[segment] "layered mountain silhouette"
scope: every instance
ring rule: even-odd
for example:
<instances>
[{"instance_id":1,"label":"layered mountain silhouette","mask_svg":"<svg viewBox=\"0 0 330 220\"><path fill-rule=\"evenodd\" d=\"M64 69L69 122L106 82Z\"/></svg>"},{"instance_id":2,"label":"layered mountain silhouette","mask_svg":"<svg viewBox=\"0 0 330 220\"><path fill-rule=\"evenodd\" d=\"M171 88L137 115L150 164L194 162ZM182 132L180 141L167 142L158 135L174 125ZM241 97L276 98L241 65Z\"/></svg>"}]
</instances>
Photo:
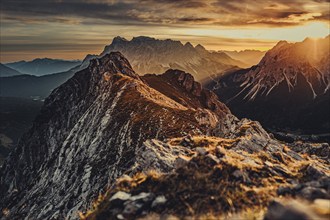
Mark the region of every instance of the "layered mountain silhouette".
<instances>
[{"instance_id":1,"label":"layered mountain silhouette","mask_svg":"<svg viewBox=\"0 0 330 220\"><path fill-rule=\"evenodd\" d=\"M10 77L0 77L0 83L1 87L0 92L0 96L5 97L17 97L26 98L44 100L52 91L54 89L69 79L76 71L76 67L70 70L62 73L51 74L42 76L38 76L28 75L24 74Z\"/></svg>"},{"instance_id":2,"label":"layered mountain silhouette","mask_svg":"<svg viewBox=\"0 0 330 220\"><path fill-rule=\"evenodd\" d=\"M23 74L13 69L8 67L5 65L0 63L0 77L4 77L13 76L20 75Z\"/></svg>"},{"instance_id":3,"label":"layered mountain silhouette","mask_svg":"<svg viewBox=\"0 0 330 220\"><path fill-rule=\"evenodd\" d=\"M328 133L330 128L330 121L328 111L330 108L330 83L329 36L322 39L307 39L302 42L294 43L290 43L283 41L279 42L276 46L267 52L259 64L248 69L232 72L219 77L216 81L206 83L206 87L213 89L218 95L221 100L226 103L235 114L241 117L246 117L258 120L267 127L294 130L300 129L304 133L311 134Z\"/></svg>"},{"instance_id":4,"label":"layered mountain silhouette","mask_svg":"<svg viewBox=\"0 0 330 220\"><path fill-rule=\"evenodd\" d=\"M142 75L150 73L155 73L157 74L162 73L169 69L179 69L191 73L197 81L207 78L221 72L232 68L235 66L244 66L245 64L238 60L235 60L223 52L209 52L200 44L194 47L191 43L182 44L181 42L168 39L166 40L159 40L154 38L142 36L133 38L132 40L127 40L119 36L114 38L111 44L105 47L103 52L99 55L102 56L110 52L120 51L128 59L138 74Z\"/></svg>"},{"instance_id":5,"label":"layered mountain silhouette","mask_svg":"<svg viewBox=\"0 0 330 220\"><path fill-rule=\"evenodd\" d=\"M240 66L247 68L252 66L258 64L263 57L265 55L266 51L252 50L232 51L225 51L225 50L221 52L223 52L225 53L234 59L238 60L246 64L245 66Z\"/></svg>"},{"instance_id":6,"label":"layered mountain silhouette","mask_svg":"<svg viewBox=\"0 0 330 220\"><path fill-rule=\"evenodd\" d=\"M87 67L91 59L95 58L99 58L108 53L118 51L124 54L132 64L138 75L143 75L147 73L155 73L160 74L169 69L179 69L192 74L197 81L204 79L208 79L228 70L236 69L240 66L246 66L241 61L235 60L223 52L209 52L202 45L192 46L189 42L184 45L179 41L167 40L159 40L148 37L136 37L129 41L120 37L115 37L110 45L106 46L103 52L99 55L87 55L80 65L79 62L70 62L59 60L39 59L29 62L20 62L9 64L8 65L18 69L22 68L22 73L29 73L34 75L38 75L34 69L40 68L40 73L46 73L42 70L46 68L48 72L54 73L55 69L59 73L38 77L32 76L12 77L1 79L3 85L1 91L1 96L11 96L28 98L35 97L39 97L43 99L48 96L53 89L60 85L72 76L76 72ZM63 67L62 62L66 63L66 67L74 67L67 71L60 72L56 65Z\"/></svg>"},{"instance_id":7,"label":"layered mountain silhouette","mask_svg":"<svg viewBox=\"0 0 330 220\"><path fill-rule=\"evenodd\" d=\"M112 52L100 58L92 59L88 67L76 73L66 82L54 90L46 100L32 127L21 139L0 170L0 204L4 219L78 219L78 211L88 210L95 199L110 189L94 207L98 210L80 217L94 219L117 219L141 217L151 212L161 214L167 211L177 216L187 216L209 213L222 214L249 208L264 208L272 197L287 192L305 198L327 198L329 190L325 187L329 180L328 156L329 145L293 145L294 150L272 138L258 123L245 119L239 121L217 97L213 92L202 88L201 84L195 81L191 74L178 70L169 70L161 75L149 74L141 77L134 71L126 58L118 52ZM303 184L299 189L293 188L296 182ZM309 182L317 183L311 192ZM305 149L304 156L296 153ZM249 198L245 204L242 198ZM151 176L150 169L156 174ZM101 201L105 205L98 207ZM313 159L307 154L314 154ZM285 191L280 188L288 187Z\"/></svg>"},{"instance_id":8,"label":"layered mountain silhouette","mask_svg":"<svg viewBox=\"0 0 330 220\"><path fill-rule=\"evenodd\" d=\"M80 64L81 64L81 61L72 61L56 59L44 58L38 58L31 61L21 61L9 63L6 63L5 65L20 72L24 74L39 76L56 73L67 71Z\"/></svg>"}]
</instances>

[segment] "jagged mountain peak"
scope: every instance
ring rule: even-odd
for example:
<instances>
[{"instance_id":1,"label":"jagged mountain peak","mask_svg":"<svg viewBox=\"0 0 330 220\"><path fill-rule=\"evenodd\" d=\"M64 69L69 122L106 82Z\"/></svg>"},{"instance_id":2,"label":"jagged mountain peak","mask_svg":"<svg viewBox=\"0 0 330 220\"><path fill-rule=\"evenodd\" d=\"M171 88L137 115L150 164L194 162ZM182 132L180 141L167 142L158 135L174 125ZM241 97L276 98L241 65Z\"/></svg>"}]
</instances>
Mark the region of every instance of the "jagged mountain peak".
<instances>
[{"instance_id":1,"label":"jagged mountain peak","mask_svg":"<svg viewBox=\"0 0 330 220\"><path fill-rule=\"evenodd\" d=\"M146 36L139 36L137 37L133 37L131 41L134 42L142 42L151 41L155 41L158 40L152 37Z\"/></svg>"},{"instance_id":2,"label":"jagged mountain peak","mask_svg":"<svg viewBox=\"0 0 330 220\"><path fill-rule=\"evenodd\" d=\"M184 45L185 47L193 49L194 47L193 46L190 42L186 42Z\"/></svg>"},{"instance_id":3,"label":"jagged mountain peak","mask_svg":"<svg viewBox=\"0 0 330 220\"><path fill-rule=\"evenodd\" d=\"M282 40L278 42L275 46L276 47L285 46L283 45L288 45L289 44L286 40Z\"/></svg>"},{"instance_id":4,"label":"jagged mountain peak","mask_svg":"<svg viewBox=\"0 0 330 220\"><path fill-rule=\"evenodd\" d=\"M96 69L100 72L103 72L103 74L112 73L121 73L128 76L138 79L139 77L134 71L131 66L128 60L119 52L109 52L111 53L107 54L100 58L96 58L91 60L89 66L90 69Z\"/></svg>"},{"instance_id":5,"label":"jagged mountain peak","mask_svg":"<svg viewBox=\"0 0 330 220\"><path fill-rule=\"evenodd\" d=\"M226 103L234 113L240 117L245 117L254 119L259 121L271 128L275 127L297 129L303 129L305 133L320 132L328 132L329 128L329 121L325 112L329 108L330 76L330 62L329 37L306 40L302 42L290 43L283 41L279 42L276 46L269 50L258 64L250 68L233 72L218 78L215 83L211 83L206 87L215 89L221 101Z\"/></svg>"},{"instance_id":6,"label":"jagged mountain peak","mask_svg":"<svg viewBox=\"0 0 330 220\"><path fill-rule=\"evenodd\" d=\"M202 88L201 84L200 83L195 81L194 76L189 73L187 73L183 71L175 69L170 69L166 71L162 76L171 80L177 81L182 88L183 88L188 92L193 94L197 96L201 96Z\"/></svg>"},{"instance_id":7,"label":"jagged mountain peak","mask_svg":"<svg viewBox=\"0 0 330 220\"><path fill-rule=\"evenodd\" d=\"M220 102L217 97L214 93L206 89L202 88L202 85L194 79L193 75L180 70L175 69L171 69L160 75L148 74L142 77L142 78L148 85L174 100L184 106L195 109L202 108L208 109L214 112L223 119L226 115L231 114L227 106Z\"/></svg>"},{"instance_id":8,"label":"jagged mountain peak","mask_svg":"<svg viewBox=\"0 0 330 220\"><path fill-rule=\"evenodd\" d=\"M216 74L233 67L234 66L241 66L242 63L229 57L224 58L211 53L200 45L195 47L189 42L182 44L180 41L168 39L164 40L143 36L138 37L135 37L130 40L115 40L110 45L106 46L100 56L102 56L113 51L120 51L130 62L136 72L140 75L155 73L159 74L164 72L169 69L180 69L187 72L190 72L198 81L204 78L209 78L212 74Z\"/></svg>"},{"instance_id":9,"label":"jagged mountain peak","mask_svg":"<svg viewBox=\"0 0 330 220\"><path fill-rule=\"evenodd\" d=\"M206 50L205 47L200 44L197 44L195 47L195 49L202 51L205 51Z\"/></svg>"},{"instance_id":10,"label":"jagged mountain peak","mask_svg":"<svg viewBox=\"0 0 330 220\"><path fill-rule=\"evenodd\" d=\"M329 41L325 38L320 39L313 39L295 43L289 43L285 41L280 41L275 47L268 51L258 65L251 69L248 73L243 76L247 79L242 84L243 89L248 90L248 87L251 87L250 92L245 96L249 99L253 99L258 95L269 95L281 82L285 82L286 85L289 92L298 87L300 82L304 81L307 86L306 91L309 90L311 94L307 96L314 98L319 95L323 94L329 89L330 81L329 54Z\"/></svg>"},{"instance_id":11,"label":"jagged mountain peak","mask_svg":"<svg viewBox=\"0 0 330 220\"><path fill-rule=\"evenodd\" d=\"M113 38L112 43L116 43L125 42L129 41L125 38L120 36L117 36Z\"/></svg>"},{"instance_id":12,"label":"jagged mountain peak","mask_svg":"<svg viewBox=\"0 0 330 220\"><path fill-rule=\"evenodd\" d=\"M88 64L90 60L98 56L95 54L87 54L83 60L82 63L88 62Z\"/></svg>"},{"instance_id":13,"label":"jagged mountain peak","mask_svg":"<svg viewBox=\"0 0 330 220\"><path fill-rule=\"evenodd\" d=\"M201 44L197 44L195 47L197 50L197 48L204 49L205 49Z\"/></svg>"}]
</instances>

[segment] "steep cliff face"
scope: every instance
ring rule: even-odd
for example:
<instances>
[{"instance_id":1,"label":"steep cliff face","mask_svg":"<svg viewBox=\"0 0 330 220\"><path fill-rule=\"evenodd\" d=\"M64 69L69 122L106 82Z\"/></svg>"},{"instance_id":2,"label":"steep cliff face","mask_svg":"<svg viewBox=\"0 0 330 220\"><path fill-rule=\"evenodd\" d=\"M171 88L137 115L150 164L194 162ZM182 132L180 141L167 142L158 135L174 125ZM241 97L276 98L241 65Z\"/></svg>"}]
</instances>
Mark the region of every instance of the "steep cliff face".
<instances>
[{"instance_id":1,"label":"steep cliff face","mask_svg":"<svg viewBox=\"0 0 330 220\"><path fill-rule=\"evenodd\" d=\"M261 122L268 127L273 127L288 128L295 131L299 128L308 134L328 133L329 129L330 120L326 112L330 107L330 91L329 44L330 40L329 36L322 39L307 39L302 42L294 43L290 43L283 41L279 42L276 46L267 52L261 61L257 65L245 70L241 70L224 75L212 82L207 83L206 87L216 92L220 99L230 107L234 114L240 117L248 117Z\"/></svg>"},{"instance_id":2,"label":"steep cliff face","mask_svg":"<svg viewBox=\"0 0 330 220\"><path fill-rule=\"evenodd\" d=\"M223 134L230 132L231 124L236 119L224 105L215 99L215 95L203 89L193 79L191 75L181 72L167 73L156 79L162 84L175 88L166 94L160 86L157 91L151 76L147 76L142 78L135 73L127 60L119 53L110 53L99 59L92 60L87 68L77 73L68 81L53 91L47 99L31 130L24 135L1 169L0 206L7 211L6 216L10 219L31 219L76 218L78 210L86 209L92 200L117 178L126 172L134 173L136 162L136 151L146 139L156 138L161 140L168 138L186 135L210 134L214 133ZM182 91L190 94L191 101L181 101ZM172 85L167 84L167 79L171 81Z\"/></svg>"}]
</instances>

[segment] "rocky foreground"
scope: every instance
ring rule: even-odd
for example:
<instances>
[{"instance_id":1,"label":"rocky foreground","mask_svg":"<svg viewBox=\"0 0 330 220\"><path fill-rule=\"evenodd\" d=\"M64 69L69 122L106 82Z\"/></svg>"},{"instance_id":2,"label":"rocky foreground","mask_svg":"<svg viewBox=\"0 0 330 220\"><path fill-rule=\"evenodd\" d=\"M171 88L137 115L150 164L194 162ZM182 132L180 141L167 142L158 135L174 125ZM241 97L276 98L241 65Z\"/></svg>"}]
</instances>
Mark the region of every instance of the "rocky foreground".
<instances>
[{"instance_id":1,"label":"rocky foreground","mask_svg":"<svg viewBox=\"0 0 330 220\"><path fill-rule=\"evenodd\" d=\"M204 136L192 136L170 139L165 141L153 140L146 141L142 147L137 166L150 171L137 173L131 177L131 172L119 179L116 183L106 194L101 196L95 201L93 209L81 214L81 219L177 219L186 218L217 219L221 218L232 219L263 219L267 220L282 219L329 219L330 213L330 193L329 144L308 144L296 143L290 146L273 140L256 122L244 120L238 124L237 133L227 138Z\"/></svg>"}]
</instances>

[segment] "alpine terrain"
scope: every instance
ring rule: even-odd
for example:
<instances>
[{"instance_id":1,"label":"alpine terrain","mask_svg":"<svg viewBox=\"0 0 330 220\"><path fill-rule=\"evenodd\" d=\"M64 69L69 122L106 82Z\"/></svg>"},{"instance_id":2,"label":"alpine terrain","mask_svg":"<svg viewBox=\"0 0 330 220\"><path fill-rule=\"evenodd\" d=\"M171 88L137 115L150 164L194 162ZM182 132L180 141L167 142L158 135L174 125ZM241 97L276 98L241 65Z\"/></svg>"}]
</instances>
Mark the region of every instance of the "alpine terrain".
<instances>
[{"instance_id":1,"label":"alpine terrain","mask_svg":"<svg viewBox=\"0 0 330 220\"><path fill-rule=\"evenodd\" d=\"M87 68L75 74L72 78L55 90L46 100L40 114L36 119L31 130L24 135L13 152L3 166L1 172L1 207L8 207L14 215L10 218L63 218L67 216L76 216L78 209L86 209L93 198L122 174L136 166L136 152L145 140L152 138L162 139L190 134L208 134L225 131L224 122L232 117L227 107L218 101L216 95L206 90L201 89L201 85L193 80L192 76L180 71L169 71L165 78L172 81L173 91L171 98L147 85L149 80L151 85L162 79L154 79L150 76L145 80L135 73L126 59L120 53L111 53L99 59L94 59ZM186 92L189 96L182 98Z\"/></svg>"},{"instance_id":2,"label":"alpine terrain","mask_svg":"<svg viewBox=\"0 0 330 220\"><path fill-rule=\"evenodd\" d=\"M70 61L47 59L37 59L28 62L24 61L6 64L13 68L32 75L26 75L0 78L2 86L0 93L1 96L19 97L44 99L57 87L73 76L74 73L87 67L91 59L95 58L99 58L108 53L119 51L127 57L137 74L142 75L149 73L155 73L160 74L169 69L179 69L192 74L197 81L206 80L212 78L226 71L236 70L247 65L234 59L222 52L209 52L202 45L192 46L189 42L184 45L179 41L167 40L160 40L153 38L140 36L134 38L130 41L120 37L115 37L110 45L106 46L103 52L99 55L87 55L83 61Z\"/></svg>"},{"instance_id":3,"label":"alpine terrain","mask_svg":"<svg viewBox=\"0 0 330 220\"><path fill-rule=\"evenodd\" d=\"M275 130L279 129L304 134L312 134L329 136L330 126L330 120L328 112L330 108L330 53L329 48L330 36L320 39L315 39L307 38L302 42L294 43L290 43L283 41L279 42L275 47L268 51L259 63L251 68L237 71L219 77L215 80L206 82L206 87L212 89L219 97L238 117L246 117L257 120L267 127Z\"/></svg>"},{"instance_id":4,"label":"alpine terrain","mask_svg":"<svg viewBox=\"0 0 330 220\"><path fill-rule=\"evenodd\" d=\"M3 219L99 219L126 219L167 217L206 216L210 214L220 216L240 215L249 210L259 213L269 205L265 218L272 219L275 214L287 213L325 218L327 214L325 207L330 198L329 144L310 144L301 142L289 144L277 141L262 128L259 123L246 119L238 120L213 92L202 88L201 84L195 81L192 75L180 70L171 69L160 75L149 74L141 77L135 72L126 58L120 52L112 52L100 58L92 59L89 65L53 91L45 101L40 113L35 120L31 129L24 135L4 163L0 171L0 204ZM319 208L306 214L288 209L279 201L272 200L283 195L290 199L298 198L307 203L316 204Z\"/></svg>"}]
</instances>

